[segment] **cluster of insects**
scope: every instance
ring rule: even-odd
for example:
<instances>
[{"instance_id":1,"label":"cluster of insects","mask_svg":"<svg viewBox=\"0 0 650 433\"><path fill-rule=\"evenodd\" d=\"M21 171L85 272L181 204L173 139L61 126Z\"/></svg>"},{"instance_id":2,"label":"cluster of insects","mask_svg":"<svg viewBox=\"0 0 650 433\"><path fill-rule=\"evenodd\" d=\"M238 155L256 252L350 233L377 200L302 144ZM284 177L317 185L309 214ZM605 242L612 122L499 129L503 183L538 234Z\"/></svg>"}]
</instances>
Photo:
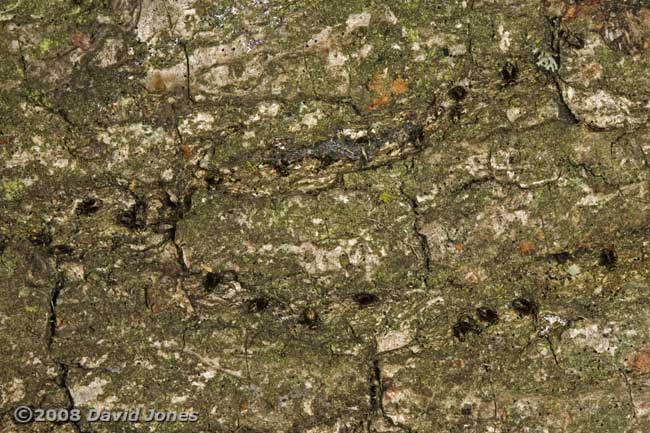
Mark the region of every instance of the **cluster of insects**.
<instances>
[{"instance_id":1,"label":"cluster of insects","mask_svg":"<svg viewBox=\"0 0 650 433\"><path fill-rule=\"evenodd\" d=\"M488 326L496 324L499 320L499 313L494 309L487 306L481 306L476 309L475 313L479 321L470 315L461 316L452 327L453 335L460 341L465 341L467 335L471 333L476 335L480 335L483 329L478 321L484 322ZM536 320L539 308L536 302L522 297L518 297L511 302L511 307L517 312L520 317L529 316Z\"/></svg>"}]
</instances>

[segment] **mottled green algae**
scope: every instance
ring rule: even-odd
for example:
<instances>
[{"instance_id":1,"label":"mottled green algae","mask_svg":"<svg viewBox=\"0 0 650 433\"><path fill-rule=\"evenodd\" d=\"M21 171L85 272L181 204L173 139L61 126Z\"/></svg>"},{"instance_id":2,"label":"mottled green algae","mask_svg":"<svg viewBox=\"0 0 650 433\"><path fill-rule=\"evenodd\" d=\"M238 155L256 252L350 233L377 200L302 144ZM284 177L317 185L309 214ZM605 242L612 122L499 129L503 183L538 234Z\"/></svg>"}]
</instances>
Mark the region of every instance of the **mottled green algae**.
<instances>
[{"instance_id":1,"label":"mottled green algae","mask_svg":"<svg viewBox=\"0 0 650 433\"><path fill-rule=\"evenodd\" d=\"M0 340L7 365L0 376L0 423L16 431L188 431L186 425L70 424L14 427L9 417L14 406L129 408L133 406L199 412L193 431L308 432L641 432L648 429L647 370L628 359L647 347L648 229L647 105L645 29L617 42L605 39L646 21L648 10L603 1L580 5L558 2L358 2L168 1L48 2L25 0L2 17L0 108L0 280L6 282L0 306ZM272 155L311 147L325 139L375 140L415 124L423 129L410 140L386 140L370 158L298 158L285 167L271 164ZM535 49L551 52L559 58L558 76L536 66ZM522 297L537 304L537 314L517 314L511 303ZM472 332L454 337L455 324L470 317L478 323ZM480 320L476 307L494 308L500 319L492 325ZM516 66L516 78L504 79L505 62ZM156 70L162 83L148 82Z\"/></svg>"}]
</instances>

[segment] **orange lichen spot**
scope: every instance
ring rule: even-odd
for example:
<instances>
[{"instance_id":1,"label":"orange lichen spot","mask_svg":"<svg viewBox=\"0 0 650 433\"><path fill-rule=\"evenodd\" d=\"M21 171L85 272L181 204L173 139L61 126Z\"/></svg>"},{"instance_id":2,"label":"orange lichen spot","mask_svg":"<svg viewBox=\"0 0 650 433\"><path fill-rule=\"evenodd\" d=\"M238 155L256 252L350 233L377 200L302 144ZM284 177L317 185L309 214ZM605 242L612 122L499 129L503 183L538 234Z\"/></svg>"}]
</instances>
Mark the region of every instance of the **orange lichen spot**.
<instances>
[{"instance_id":1,"label":"orange lichen spot","mask_svg":"<svg viewBox=\"0 0 650 433\"><path fill-rule=\"evenodd\" d=\"M389 96L384 94L376 98L369 104L368 103L367 110L371 111L379 108L385 105L389 102Z\"/></svg>"},{"instance_id":2,"label":"orange lichen spot","mask_svg":"<svg viewBox=\"0 0 650 433\"><path fill-rule=\"evenodd\" d=\"M526 241L522 241L518 246L518 251L523 255L527 255L531 253L534 249L534 245L532 242Z\"/></svg>"},{"instance_id":3,"label":"orange lichen spot","mask_svg":"<svg viewBox=\"0 0 650 433\"><path fill-rule=\"evenodd\" d=\"M597 63L592 63L581 66L581 78L586 81L593 80L599 78L602 74L602 66Z\"/></svg>"},{"instance_id":4,"label":"orange lichen spot","mask_svg":"<svg viewBox=\"0 0 650 433\"><path fill-rule=\"evenodd\" d=\"M186 144L184 144L180 146L183 156L183 158L188 159L191 157L192 153L190 146Z\"/></svg>"},{"instance_id":5,"label":"orange lichen spot","mask_svg":"<svg viewBox=\"0 0 650 433\"><path fill-rule=\"evenodd\" d=\"M83 50L87 50L90 46L90 36L85 33L79 32L72 34L70 38L70 42L76 47Z\"/></svg>"},{"instance_id":6,"label":"orange lichen spot","mask_svg":"<svg viewBox=\"0 0 650 433\"><path fill-rule=\"evenodd\" d=\"M399 77L391 81L388 78L388 70L384 69L381 73L376 71L367 85L368 90L378 95L366 108L369 110L374 110L383 106L390 102L391 96L398 96L406 93L409 89L407 81Z\"/></svg>"},{"instance_id":7,"label":"orange lichen spot","mask_svg":"<svg viewBox=\"0 0 650 433\"><path fill-rule=\"evenodd\" d=\"M646 374L650 373L650 348L645 348L633 353L627 357L626 361L626 365L633 373L638 374Z\"/></svg>"},{"instance_id":8,"label":"orange lichen spot","mask_svg":"<svg viewBox=\"0 0 650 433\"><path fill-rule=\"evenodd\" d=\"M578 4L569 5L566 10L562 18L563 18L564 23L583 16L588 15L596 11L601 0L589 0L587 1L581 2Z\"/></svg>"},{"instance_id":9,"label":"orange lichen spot","mask_svg":"<svg viewBox=\"0 0 650 433\"><path fill-rule=\"evenodd\" d=\"M469 283L476 283L479 281L479 277L478 276L475 272L471 271L464 276L464 280Z\"/></svg>"},{"instance_id":10,"label":"orange lichen spot","mask_svg":"<svg viewBox=\"0 0 650 433\"><path fill-rule=\"evenodd\" d=\"M164 93L167 89L167 87L161 73L158 71L156 71L148 77L145 86L148 91L155 93Z\"/></svg>"},{"instance_id":11,"label":"orange lichen spot","mask_svg":"<svg viewBox=\"0 0 650 433\"><path fill-rule=\"evenodd\" d=\"M464 368L465 366L465 361L462 359L453 359L455 360L451 360L450 363L451 367L456 368Z\"/></svg>"},{"instance_id":12,"label":"orange lichen spot","mask_svg":"<svg viewBox=\"0 0 650 433\"><path fill-rule=\"evenodd\" d=\"M398 96L403 94L407 92L409 89L407 81L401 78L395 78L390 85L390 91L393 95Z\"/></svg>"},{"instance_id":13,"label":"orange lichen spot","mask_svg":"<svg viewBox=\"0 0 650 433\"><path fill-rule=\"evenodd\" d=\"M638 13L638 15L641 21L645 24L650 24L650 8L641 8Z\"/></svg>"},{"instance_id":14,"label":"orange lichen spot","mask_svg":"<svg viewBox=\"0 0 650 433\"><path fill-rule=\"evenodd\" d=\"M385 92L385 83L387 72L386 70L382 73L374 73L367 87L369 91L382 94Z\"/></svg>"}]
</instances>

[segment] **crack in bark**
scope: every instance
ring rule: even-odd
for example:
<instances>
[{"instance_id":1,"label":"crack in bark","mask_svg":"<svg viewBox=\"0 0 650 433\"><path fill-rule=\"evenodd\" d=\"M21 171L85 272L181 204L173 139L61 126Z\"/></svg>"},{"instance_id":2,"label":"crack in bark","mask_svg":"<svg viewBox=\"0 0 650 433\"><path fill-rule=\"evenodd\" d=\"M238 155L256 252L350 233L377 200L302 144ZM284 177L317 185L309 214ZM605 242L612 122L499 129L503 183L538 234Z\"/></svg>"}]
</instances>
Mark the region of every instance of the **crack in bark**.
<instances>
[{"instance_id":1,"label":"crack in bark","mask_svg":"<svg viewBox=\"0 0 650 433\"><path fill-rule=\"evenodd\" d=\"M484 362L483 368L487 376L487 380L490 387L490 393L492 394L493 404L493 418L495 425L498 424L498 404L497 395L495 390L494 383L492 375L492 369L490 364Z\"/></svg>"},{"instance_id":2,"label":"crack in bark","mask_svg":"<svg viewBox=\"0 0 650 433\"><path fill-rule=\"evenodd\" d=\"M56 336L58 318L56 308L65 282L62 272L58 271L57 277L54 285L50 292L49 305L49 313L47 322L46 343L46 348L49 355L55 363L59 371L56 380L56 384L64 393L67 402L66 409L69 411L75 409L75 402L68 384L69 366L63 362L56 360L53 353L52 348L53 341ZM84 433L79 421L68 420L64 422L72 425L74 430L78 433Z\"/></svg>"},{"instance_id":3,"label":"crack in bark","mask_svg":"<svg viewBox=\"0 0 650 433\"><path fill-rule=\"evenodd\" d=\"M637 419L636 406L632 392L632 388L630 383L628 377L623 368L619 368L619 371L626 385L628 394L629 401L632 408L632 414L634 419Z\"/></svg>"},{"instance_id":4,"label":"crack in bark","mask_svg":"<svg viewBox=\"0 0 650 433\"><path fill-rule=\"evenodd\" d=\"M57 384L63 391L66 397L67 403L66 409L69 411L74 410L76 406L75 405L74 398L68 384L69 366L63 362L57 361L57 365L59 369L59 374L57 378ZM78 433L86 433L86 431L81 428L80 421L67 421L67 423L71 424L74 430Z\"/></svg>"},{"instance_id":5,"label":"crack in bark","mask_svg":"<svg viewBox=\"0 0 650 433\"><path fill-rule=\"evenodd\" d=\"M404 183L402 182L399 188L400 193L407 202L412 212L414 219L412 226L412 229L419 242L423 263L425 273L424 278L424 282L427 289L430 285L429 277L432 267L432 262L430 250L426 234L422 232L421 225L421 215L416 198L408 194L405 190Z\"/></svg>"},{"instance_id":6,"label":"crack in bark","mask_svg":"<svg viewBox=\"0 0 650 433\"><path fill-rule=\"evenodd\" d=\"M48 351L50 351L55 335L56 337L57 321L58 321L56 307L61 291L64 285L63 275L59 272L53 287L50 292L49 305L49 313L47 321L46 336L46 346Z\"/></svg>"},{"instance_id":7,"label":"crack in bark","mask_svg":"<svg viewBox=\"0 0 650 433\"><path fill-rule=\"evenodd\" d=\"M578 118L568 105L562 91L561 82L562 80L557 71L552 71L550 74L553 80L558 96L558 102L559 118L569 124L577 125L580 121ZM561 29L561 18L554 18L546 17L546 27L548 32L547 36L549 40L549 44L551 51L557 58L558 70L561 66L562 62L562 56L560 35Z\"/></svg>"},{"instance_id":8,"label":"crack in bark","mask_svg":"<svg viewBox=\"0 0 650 433\"><path fill-rule=\"evenodd\" d=\"M556 365L559 366L559 361L557 357L555 349L549 335L544 336L544 337L547 342L549 346L549 348L553 358Z\"/></svg>"},{"instance_id":9,"label":"crack in bark","mask_svg":"<svg viewBox=\"0 0 650 433\"><path fill-rule=\"evenodd\" d=\"M189 101L193 103L194 101L192 97L190 86L190 67L189 56L186 42L182 41L178 42L182 46L185 58L186 68L186 94Z\"/></svg>"},{"instance_id":10,"label":"crack in bark","mask_svg":"<svg viewBox=\"0 0 650 433\"><path fill-rule=\"evenodd\" d=\"M384 389L382 384L381 369L379 359L379 354L377 351L377 342L375 341L370 348L369 396L370 397L371 413L380 415L383 420L391 426L399 428L408 433L412 433L412 429L395 421L385 412L383 400ZM372 422L369 421L369 429Z\"/></svg>"}]
</instances>

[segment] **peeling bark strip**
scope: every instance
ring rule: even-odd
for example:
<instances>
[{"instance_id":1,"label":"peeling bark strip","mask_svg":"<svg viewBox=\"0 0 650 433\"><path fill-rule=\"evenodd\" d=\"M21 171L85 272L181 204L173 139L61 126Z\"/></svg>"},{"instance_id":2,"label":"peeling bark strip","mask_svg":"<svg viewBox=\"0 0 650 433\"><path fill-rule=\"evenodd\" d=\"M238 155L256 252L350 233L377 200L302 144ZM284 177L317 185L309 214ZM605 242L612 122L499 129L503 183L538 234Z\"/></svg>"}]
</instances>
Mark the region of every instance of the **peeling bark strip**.
<instances>
[{"instance_id":1,"label":"peeling bark strip","mask_svg":"<svg viewBox=\"0 0 650 433\"><path fill-rule=\"evenodd\" d=\"M327 165L340 161L354 162L359 161L366 163L370 162L375 155L382 152L401 148L408 144L420 145L424 139L424 129L420 123L407 122L404 126L398 129L384 133L376 137L366 136L355 138L340 134L336 137L320 141L304 148L294 149L279 149L273 152L266 162L272 165L282 172L290 165L306 159L316 159Z\"/></svg>"}]
</instances>

